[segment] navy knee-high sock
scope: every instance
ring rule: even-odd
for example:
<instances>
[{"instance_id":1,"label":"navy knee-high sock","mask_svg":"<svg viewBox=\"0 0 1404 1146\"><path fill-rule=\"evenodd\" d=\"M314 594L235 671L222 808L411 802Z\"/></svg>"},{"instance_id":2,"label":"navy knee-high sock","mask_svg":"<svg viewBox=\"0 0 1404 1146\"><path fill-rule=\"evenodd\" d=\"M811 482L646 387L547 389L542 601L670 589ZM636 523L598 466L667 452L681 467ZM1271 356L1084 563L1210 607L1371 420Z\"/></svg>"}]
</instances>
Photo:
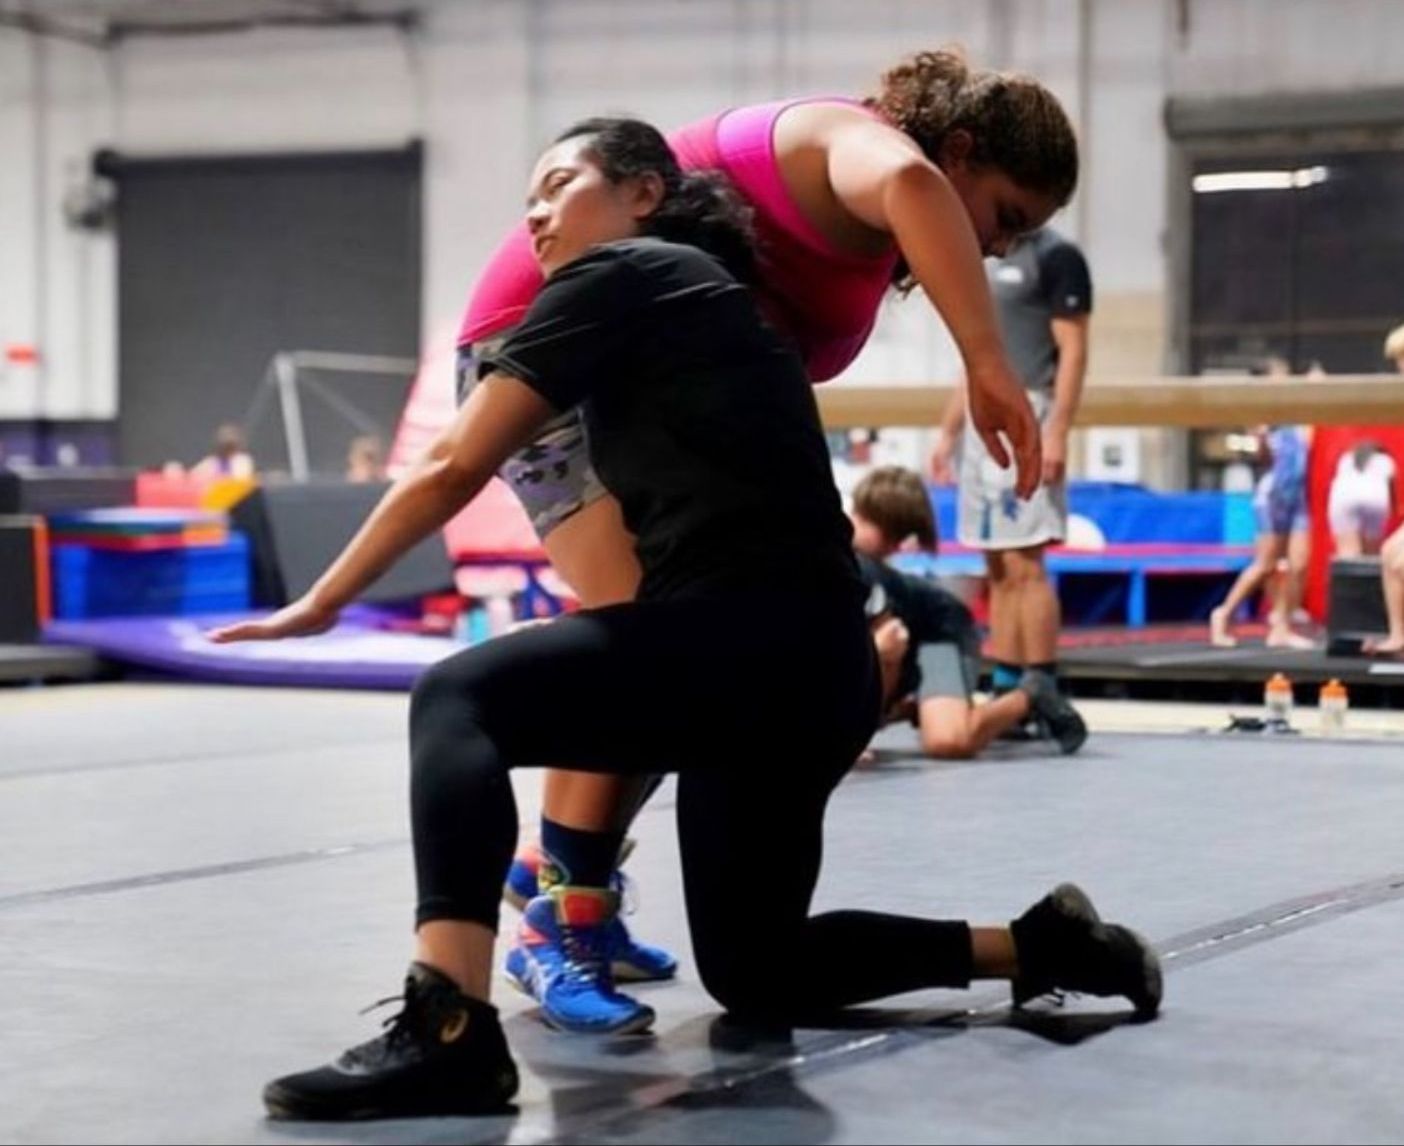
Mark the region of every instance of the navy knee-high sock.
<instances>
[{"instance_id":1,"label":"navy knee-high sock","mask_svg":"<svg viewBox=\"0 0 1404 1146\"><path fill-rule=\"evenodd\" d=\"M543 887L559 884L575 886L603 888L608 886L610 877L617 865L624 834L623 830L596 832L571 828L543 817L541 824L541 845L543 864L540 882Z\"/></svg>"}]
</instances>

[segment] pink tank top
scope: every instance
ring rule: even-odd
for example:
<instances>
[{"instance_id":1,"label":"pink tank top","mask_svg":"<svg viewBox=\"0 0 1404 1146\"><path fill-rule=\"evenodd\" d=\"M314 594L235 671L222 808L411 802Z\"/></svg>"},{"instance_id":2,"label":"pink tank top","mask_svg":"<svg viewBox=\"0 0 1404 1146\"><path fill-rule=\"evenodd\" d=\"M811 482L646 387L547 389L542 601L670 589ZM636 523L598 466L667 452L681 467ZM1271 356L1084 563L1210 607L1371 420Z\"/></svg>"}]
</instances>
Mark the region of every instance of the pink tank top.
<instances>
[{"instance_id":1,"label":"pink tank top","mask_svg":"<svg viewBox=\"0 0 1404 1146\"><path fill-rule=\"evenodd\" d=\"M898 257L897 252L874 257L853 255L836 250L801 213L787 192L774 153L773 132L776 119L785 109L805 102L851 102L835 99L778 101L731 110L675 132L669 139L684 170L719 169L725 173L754 210L760 269L757 293L766 316L795 342L813 382L823 382L837 375L857 356L870 334ZM520 321L542 283L524 222L512 231L494 253L473 292L458 339L459 346L487 339Z\"/></svg>"}]
</instances>

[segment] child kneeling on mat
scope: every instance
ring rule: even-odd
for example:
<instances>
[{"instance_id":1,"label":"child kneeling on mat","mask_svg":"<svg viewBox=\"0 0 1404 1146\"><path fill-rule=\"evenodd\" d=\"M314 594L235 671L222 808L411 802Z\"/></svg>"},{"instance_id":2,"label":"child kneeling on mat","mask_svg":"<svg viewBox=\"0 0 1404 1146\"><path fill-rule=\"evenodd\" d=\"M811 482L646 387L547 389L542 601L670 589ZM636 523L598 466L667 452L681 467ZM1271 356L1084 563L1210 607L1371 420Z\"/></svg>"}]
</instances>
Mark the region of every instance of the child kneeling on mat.
<instances>
[{"instance_id":1,"label":"child kneeling on mat","mask_svg":"<svg viewBox=\"0 0 1404 1146\"><path fill-rule=\"evenodd\" d=\"M861 575L869 590L867 607L882 670L885 721L908 719L918 727L922 753L937 759L966 759L976 755L1001 734L1034 718L1064 754L1077 751L1087 738L1086 724L1047 673L1026 669L1016 689L978 705L972 700L979 676L980 638L972 613L956 595L935 584L892 568L886 561L913 538L920 549L935 553L940 543L926 485L915 471L894 466L874 469L855 487L851 515Z\"/></svg>"}]
</instances>

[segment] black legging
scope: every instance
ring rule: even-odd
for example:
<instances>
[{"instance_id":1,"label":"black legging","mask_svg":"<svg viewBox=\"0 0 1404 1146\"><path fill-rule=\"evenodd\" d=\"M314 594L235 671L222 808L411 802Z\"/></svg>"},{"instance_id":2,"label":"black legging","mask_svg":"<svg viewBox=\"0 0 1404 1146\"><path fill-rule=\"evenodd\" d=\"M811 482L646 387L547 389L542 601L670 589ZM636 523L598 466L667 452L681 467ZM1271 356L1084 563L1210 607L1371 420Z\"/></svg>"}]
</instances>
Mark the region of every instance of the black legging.
<instances>
[{"instance_id":1,"label":"black legging","mask_svg":"<svg viewBox=\"0 0 1404 1146\"><path fill-rule=\"evenodd\" d=\"M829 796L877 725L879 682L871 639L857 603L791 593L632 603L584 612L456 654L427 671L414 689L411 711L412 809L420 923L440 919L471 920L496 928L501 886L515 847L518 820L509 769L552 766L635 775L678 771L677 818L687 907L695 957L704 986L729 1011L769 1018L795 1017L930 986L967 986L972 972L968 925L854 911L808 916L821 861L823 816Z\"/></svg>"}]
</instances>

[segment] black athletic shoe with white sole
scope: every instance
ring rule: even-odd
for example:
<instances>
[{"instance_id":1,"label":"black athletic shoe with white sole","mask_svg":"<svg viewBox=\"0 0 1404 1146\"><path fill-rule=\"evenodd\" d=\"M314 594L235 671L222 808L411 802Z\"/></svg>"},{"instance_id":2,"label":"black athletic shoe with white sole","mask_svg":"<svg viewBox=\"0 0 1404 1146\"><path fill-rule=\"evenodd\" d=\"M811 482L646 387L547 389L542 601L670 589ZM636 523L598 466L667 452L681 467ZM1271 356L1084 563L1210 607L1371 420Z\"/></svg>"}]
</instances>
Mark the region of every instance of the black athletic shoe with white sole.
<instances>
[{"instance_id":1,"label":"black athletic shoe with white sole","mask_svg":"<svg viewBox=\"0 0 1404 1146\"><path fill-rule=\"evenodd\" d=\"M1088 736L1087 726L1081 716L1059 689L1055 678L1044 672L1030 670L1024 674L1019 686L1028 696L1035 717L1049 738L1055 741L1063 754L1073 754L1081 748Z\"/></svg>"},{"instance_id":2,"label":"black athletic shoe with white sole","mask_svg":"<svg viewBox=\"0 0 1404 1146\"><path fill-rule=\"evenodd\" d=\"M1139 1018L1148 1019L1156 1016L1162 999L1163 981L1159 959L1151 945L1135 932L1121 925L1103 923L1087 895L1075 885L1064 882L1010 924L1021 972L1011 985L1016 1007L1034 998L1057 990L1103 996L1124 996L1132 1003Z\"/></svg>"},{"instance_id":3,"label":"black athletic shoe with white sole","mask_svg":"<svg viewBox=\"0 0 1404 1146\"><path fill-rule=\"evenodd\" d=\"M345 1051L335 1062L310 1071L289 1075L267 1084L263 1097L268 1112L273 1118L335 1121L395 1117L495 1114L507 1112L520 1083L494 1006L463 994L453 982L432 967L412 962L405 983L402 1010L387 1022L386 1034Z\"/></svg>"}]
</instances>

